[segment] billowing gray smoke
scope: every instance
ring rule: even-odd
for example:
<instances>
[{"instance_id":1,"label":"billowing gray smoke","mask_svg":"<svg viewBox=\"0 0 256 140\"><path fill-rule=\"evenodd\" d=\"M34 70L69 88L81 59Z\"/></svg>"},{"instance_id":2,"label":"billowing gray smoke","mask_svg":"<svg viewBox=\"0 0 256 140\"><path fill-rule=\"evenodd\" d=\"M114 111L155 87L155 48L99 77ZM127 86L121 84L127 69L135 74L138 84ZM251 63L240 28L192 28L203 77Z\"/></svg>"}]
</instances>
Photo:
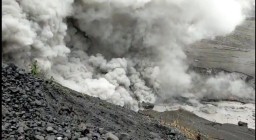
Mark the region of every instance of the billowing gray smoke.
<instances>
[{"instance_id":1,"label":"billowing gray smoke","mask_svg":"<svg viewBox=\"0 0 256 140\"><path fill-rule=\"evenodd\" d=\"M203 81L198 75L191 74L187 72L188 66L186 63L186 57L183 48L196 41L203 39L210 39L216 36L223 36L232 32L245 18L245 14L250 8L253 1L247 0L45 0L41 1L35 0L3 0L2 29L3 59L8 62L13 62L23 68L28 69L28 65L34 60L38 61L41 69L48 77L53 76L55 80L68 87L80 92L106 100L115 104L138 110L139 103L143 101L154 103L163 99L168 99L179 95L192 94L196 98L201 98L207 96L224 98L230 95L245 98L255 97L254 90L249 87L241 80L232 78L230 75L221 75L207 79ZM203 84L198 87L198 82Z\"/></svg>"}]
</instances>

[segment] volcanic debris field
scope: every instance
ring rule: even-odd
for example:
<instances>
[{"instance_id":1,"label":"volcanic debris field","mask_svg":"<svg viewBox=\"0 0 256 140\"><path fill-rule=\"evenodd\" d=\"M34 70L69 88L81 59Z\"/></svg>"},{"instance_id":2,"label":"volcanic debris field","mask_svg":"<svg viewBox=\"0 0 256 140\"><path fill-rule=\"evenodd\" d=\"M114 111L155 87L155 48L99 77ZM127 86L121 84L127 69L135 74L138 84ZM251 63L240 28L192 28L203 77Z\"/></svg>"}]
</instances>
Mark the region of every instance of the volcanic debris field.
<instances>
[{"instance_id":1,"label":"volcanic debris field","mask_svg":"<svg viewBox=\"0 0 256 140\"><path fill-rule=\"evenodd\" d=\"M182 140L187 138L177 130L177 129L160 125L158 121L150 119L143 115L116 105L111 104L98 98L90 97L63 87L57 83L49 80L43 80L28 73L12 64L3 64L2 71L2 139L32 139L45 140L66 139L93 140L125 140L136 139L140 140L149 139L159 139Z\"/></svg>"}]
</instances>

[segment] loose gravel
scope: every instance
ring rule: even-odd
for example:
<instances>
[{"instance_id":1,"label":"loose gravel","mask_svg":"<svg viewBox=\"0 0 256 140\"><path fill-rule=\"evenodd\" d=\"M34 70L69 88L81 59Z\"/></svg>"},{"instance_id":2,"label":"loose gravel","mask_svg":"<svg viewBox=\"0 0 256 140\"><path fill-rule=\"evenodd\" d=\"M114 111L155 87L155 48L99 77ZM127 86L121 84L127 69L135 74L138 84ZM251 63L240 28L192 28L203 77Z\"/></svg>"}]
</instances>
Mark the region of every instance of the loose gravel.
<instances>
[{"instance_id":1,"label":"loose gravel","mask_svg":"<svg viewBox=\"0 0 256 140\"><path fill-rule=\"evenodd\" d=\"M124 108L119 106L114 105L93 97L87 96L64 87L55 82L38 78L28 73L12 64L2 64L2 135L2 139L28 140L32 139L33 140L131 140L135 139L142 140L159 139L181 140L186 139L178 130L160 125L158 122L143 115Z\"/></svg>"}]
</instances>

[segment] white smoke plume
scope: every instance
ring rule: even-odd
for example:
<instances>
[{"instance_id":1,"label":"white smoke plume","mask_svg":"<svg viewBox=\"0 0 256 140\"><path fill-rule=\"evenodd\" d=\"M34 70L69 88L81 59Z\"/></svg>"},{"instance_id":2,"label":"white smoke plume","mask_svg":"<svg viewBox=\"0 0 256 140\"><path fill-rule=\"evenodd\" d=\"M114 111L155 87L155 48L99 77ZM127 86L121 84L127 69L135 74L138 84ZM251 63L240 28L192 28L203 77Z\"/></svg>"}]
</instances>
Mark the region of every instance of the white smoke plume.
<instances>
[{"instance_id":1,"label":"white smoke plume","mask_svg":"<svg viewBox=\"0 0 256 140\"><path fill-rule=\"evenodd\" d=\"M49 76L53 76L55 80L66 86L83 93L103 99L118 105L125 106L134 110L138 110L139 103L143 101L154 103L163 99L168 99L178 95L190 94L192 89L198 84L194 82L195 77L191 74L187 72L188 66L186 62L186 56L183 50L184 47L189 47L190 44L201 39L210 39L216 36L223 36L232 32L236 26L242 23L245 18L245 13L250 7L253 1L245 0L134 0L45 0L41 1L35 0L3 0L2 29L3 59L8 62L13 62L22 67L28 69L28 65L34 60L38 61L41 69ZM251 97L255 93L243 81L235 80L231 80L224 75L207 79L203 87L192 93L198 97L209 96L219 96L223 97L233 95L240 97ZM222 87L224 82L228 88ZM244 91L244 95L239 93Z\"/></svg>"}]
</instances>

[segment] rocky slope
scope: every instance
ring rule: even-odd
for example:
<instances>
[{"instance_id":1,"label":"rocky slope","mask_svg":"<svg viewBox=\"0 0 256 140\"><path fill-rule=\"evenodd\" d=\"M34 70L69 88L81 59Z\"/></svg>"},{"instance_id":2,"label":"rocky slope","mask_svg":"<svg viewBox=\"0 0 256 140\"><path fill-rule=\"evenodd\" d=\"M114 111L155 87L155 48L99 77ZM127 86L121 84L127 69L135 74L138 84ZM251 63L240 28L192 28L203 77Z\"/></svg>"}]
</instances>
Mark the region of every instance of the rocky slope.
<instances>
[{"instance_id":1,"label":"rocky slope","mask_svg":"<svg viewBox=\"0 0 256 140\"><path fill-rule=\"evenodd\" d=\"M204 40L195 43L186 49L186 53L190 61L189 63L195 67L214 68L220 68L232 72L238 72L246 74L251 76L255 78L255 18L251 18L244 21L244 23L237 27L235 31L229 35L222 37L217 37L213 40Z\"/></svg>"},{"instance_id":2,"label":"rocky slope","mask_svg":"<svg viewBox=\"0 0 256 140\"><path fill-rule=\"evenodd\" d=\"M13 65L7 65L3 64L2 71L2 139L25 139L52 140L59 139L100 140L106 139L109 140L127 140L131 139L135 140L158 139L182 140L186 138L174 128L162 126L159 122L127 109L108 103L97 98L92 97L73 91L58 84L52 81L45 81L32 75L27 73Z\"/></svg>"}]
</instances>

